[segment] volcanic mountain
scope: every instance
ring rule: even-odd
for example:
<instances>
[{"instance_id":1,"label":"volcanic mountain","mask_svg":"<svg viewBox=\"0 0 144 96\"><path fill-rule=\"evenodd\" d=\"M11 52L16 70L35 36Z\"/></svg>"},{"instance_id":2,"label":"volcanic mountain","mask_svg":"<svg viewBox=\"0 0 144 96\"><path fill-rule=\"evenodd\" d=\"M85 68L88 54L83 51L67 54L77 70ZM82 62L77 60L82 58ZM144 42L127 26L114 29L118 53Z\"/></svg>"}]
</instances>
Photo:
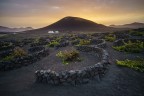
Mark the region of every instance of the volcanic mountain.
<instances>
[{"instance_id":1,"label":"volcanic mountain","mask_svg":"<svg viewBox=\"0 0 144 96\"><path fill-rule=\"evenodd\" d=\"M43 29L57 30L61 30L76 31L85 31L83 30L88 31L96 31L105 30L109 28L101 24L98 24L92 21L77 17L72 17L68 16L70 17L66 17L48 26Z\"/></svg>"},{"instance_id":2,"label":"volcanic mountain","mask_svg":"<svg viewBox=\"0 0 144 96\"><path fill-rule=\"evenodd\" d=\"M55 31L57 31L55 30L64 32L71 31L88 31L86 32L91 31L103 32L106 31L104 32L114 30L115 28L104 26L106 25L99 24L89 20L78 17L73 17L69 16L64 18L63 18L60 20L50 25L39 29L34 30L32 31L39 32L47 32L51 30Z\"/></svg>"}]
</instances>

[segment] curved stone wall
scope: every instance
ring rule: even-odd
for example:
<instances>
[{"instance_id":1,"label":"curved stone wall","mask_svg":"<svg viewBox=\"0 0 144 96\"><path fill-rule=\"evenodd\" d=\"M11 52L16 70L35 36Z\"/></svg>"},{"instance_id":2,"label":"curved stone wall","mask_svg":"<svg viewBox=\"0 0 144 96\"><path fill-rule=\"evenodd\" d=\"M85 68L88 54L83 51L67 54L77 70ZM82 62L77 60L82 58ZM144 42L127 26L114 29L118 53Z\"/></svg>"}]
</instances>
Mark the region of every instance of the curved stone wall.
<instances>
[{"instance_id":1,"label":"curved stone wall","mask_svg":"<svg viewBox=\"0 0 144 96\"><path fill-rule=\"evenodd\" d=\"M16 58L8 62L4 61L5 62L0 62L0 71L6 71L18 68L24 66L26 66L35 62L39 60L44 57L48 56L49 54L49 50L48 49L44 49L44 50L39 51L33 54L30 54L26 56L22 57Z\"/></svg>"},{"instance_id":2,"label":"curved stone wall","mask_svg":"<svg viewBox=\"0 0 144 96\"><path fill-rule=\"evenodd\" d=\"M37 70L35 73L36 78L36 82L42 83L55 84L65 84L65 83L76 85L76 84L80 84L90 82L88 81L92 78L98 77L99 79L105 72L107 68L107 64L109 64L108 54L107 51L101 48L99 48L95 46L91 47L93 46L76 46L76 49L80 51L88 52L93 51L91 52L101 53L101 62L94 64L96 65L86 67L81 69L82 70L75 70L65 71L58 73L54 71L48 70Z\"/></svg>"},{"instance_id":3,"label":"curved stone wall","mask_svg":"<svg viewBox=\"0 0 144 96\"><path fill-rule=\"evenodd\" d=\"M96 47L105 48L106 47L106 43L104 39L92 39L89 46L93 46L94 45ZM72 45L76 45L80 42L78 40L74 42L72 42Z\"/></svg>"}]
</instances>

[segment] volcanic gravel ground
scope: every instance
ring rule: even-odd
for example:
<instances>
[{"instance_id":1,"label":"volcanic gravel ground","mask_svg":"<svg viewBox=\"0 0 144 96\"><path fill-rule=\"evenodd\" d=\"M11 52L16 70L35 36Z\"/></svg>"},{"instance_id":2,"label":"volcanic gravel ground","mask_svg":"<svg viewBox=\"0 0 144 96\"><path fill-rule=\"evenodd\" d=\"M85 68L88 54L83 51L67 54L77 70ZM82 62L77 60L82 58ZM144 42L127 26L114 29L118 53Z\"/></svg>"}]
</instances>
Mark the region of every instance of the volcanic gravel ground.
<instances>
[{"instance_id":1,"label":"volcanic gravel ground","mask_svg":"<svg viewBox=\"0 0 144 96\"><path fill-rule=\"evenodd\" d=\"M127 59L132 59L136 57L137 56L144 57L142 53L138 54L129 54L121 52L114 51L111 47L113 43L107 43L108 45L107 49L110 55L110 59L111 65L109 65L108 71L101 80L91 80L88 84L84 84L75 86L69 85L63 85L57 86L46 84L39 84L35 83L34 72L38 69L45 69L48 64L48 63L43 62L46 63L42 66L41 67L40 62L45 61L45 57L43 60L31 65L7 72L0 72L0 96L144 96L144 73L141 73L128 68L116 66L115 61L116 59L120 60Z\"/></svg>"},{"instance_id":2,"label":"volcanic gravel ground","mask_svg":"<svg viewBox=\"0 0 144 96\"><path fill-rule=\"evenodd\" d=\"M50 49L50 55L45 58L42 60L38 62L37 63L35 67L37 67L37 69L43 69L47 70L48 69L53 70L57 72L68 70L76 70L80 69L84 67L90 66L95 64L101 60L100 58L100 54L95 54L92 52L86 53L88 52L80 52L80 56L79 56L81 60L81 62L75 61L77 62L71 62L67 65L65 65L63 64L61 59L55 55L60 51L69 50L71 49L71 46L69 46L67 47L61 48L57 50L53 49Z\"/></svg>"}]
</instances>

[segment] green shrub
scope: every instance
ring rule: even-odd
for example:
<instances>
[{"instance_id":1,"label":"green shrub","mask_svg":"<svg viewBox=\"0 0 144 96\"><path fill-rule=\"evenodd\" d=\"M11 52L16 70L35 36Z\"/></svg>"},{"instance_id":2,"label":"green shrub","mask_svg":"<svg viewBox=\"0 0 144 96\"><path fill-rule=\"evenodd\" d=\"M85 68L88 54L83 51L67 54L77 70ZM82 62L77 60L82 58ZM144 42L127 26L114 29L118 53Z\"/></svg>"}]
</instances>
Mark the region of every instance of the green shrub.
<instances>
[{"instance_id":1,"label":"green shrub","mask_svg":"<svg viewBox=\"0 0 144 96\"><path fill-rule=\"evenodd\" d=\"M88 40L80 39L80 41L78 45L89 45L91 42L92 41Z\"/></svg>"},{"instance_id":2,"label":"green shrub","mask_svg":"<svg viewBox=\"0 0 144 96\"><path fill-rule=\"evenodd\" d=\"M13 50L15 51L11 54L15 57L19 57L26 56L28 53L26 51L19 47L17 47Z\"/></svg>"},{"instance_id":3,"label":"green shrub","mask_svg":"<svg viewBox=\"0 0 144 96\"><path fill-rule=\"evenodd\" d=\"M34 43L39 43L40 42L40 38L35 38L34 41Z\"/></svg>"},{"instance_id":4,"label":"green shrub","mask_svg":"<svg viewBox=\"0 0 144 96\"><path fill-rule=\"evenodd\" d=\"M68 50L60 51L56 54L56 56L62 59L63 64L69 64L69 62L76 61L80 61L79 54L79 52L77 50L73 49L72 50Z\"/></svg>"},{"instance_id":5,"label":"green shrub","mask_svg":"<svg viewBox=\"0 0 144 96\"><path fill-rule=\"evenodd\" d=\"M58 45L59 45L61 44L57 41L54 40L52 41L47 45L50 47L54 47Z\"/></svg>"},{"instance_id":6,"label":"green shrub","mask_svg":"<svg viewBox=\"0 0 144 96\"><path fill-rule=\"evenodd\" d=\"M13 44L12 43L4 42L5 43L0 43L0 50L4 50L13 48Z\"/></svg>"},{"instance_id":7,"label":"green shrub","mask_svg":"<svg viewBox=\"0 0 144 96\"><path fill-rule=\"evenodd\" d=\"M11 55L10 53L10 55L5 57L5 58L2 59L2 61L10 61L14 59L14 58L26 56L28 53L26 51L19 47L16 47L13 51Z\"/></svg>"},{"instance_id":8,"label":"green shrub","mask_svg":"<svg viewBox=\"0 0 144 96\"><path fill-rule=\"evenodd\" d=\"M3 61L10 61L14 59L14 56L12 55L8 55L10 56L6 56L6 57L1 60Z\"/></svg>"},{"instance_id":9,"label":"green shrub","mask_svg":"<svg viewBox=\"0 0 144 96\"><path fill-rule=\"evenodd\" d=\"M112 42L116 40L116 37L112 34L107 34L109 35L105 36L105 40L108 41Z\"/></svg>"},{"instance_id":10,"label":"green shrub","mask_svg":"<svg viewBox=\"0 0 144 96\"><path fill-rule=\"evenodd\" d=\"M72 45L77 45L79 42L79 40L77 39L73 40L71 42Z\"/></svg>"},{"instance_id":11,"label":"green shrub","mask_svg":"<svg viewBox=\"0 0 144 96\"><path fill-rule=\"evenodd\" d=\"M135 42L131 42L130 39L127 43L123 41L124 45L120 46L113 46L114 49L118 51L121 51L133 53L137 53L141 52L144 48L144 42L138 41L138 40Z\"/></svg>"},{"instance_id":12,"label":"green shrub","mask_svg":"<svg viewBox=\"0 0 144 96\"><path fill-rule=\"evenodd\" d=\"M139 58L135 60L131 60L125 59L127 60L121 61L117 60L116 63L118 65L127 67L131 68L135 70L137 70L141 72L144 72L144 59Z\"/></svg>"},{"instance_id":13,"label":"green shrub","mask_svg":"<svg viewBox=\"0 0 144 96\"><path fill-rule=\"evenodd\" d=\"M61 41L63 37L61 35L59 38L58 36L55 40L55 41L60 42Z\"/></svg>"},{"instance_id":14,"label":"green shrub","mask_svg":"<svg viewBox=\"0 0 144 96\"><path fill-rule=\"evenodd\" d=\"M134 31L130 31L130 35L137 36L144 36L144 32Z\"/></svg>"}]
</instances>

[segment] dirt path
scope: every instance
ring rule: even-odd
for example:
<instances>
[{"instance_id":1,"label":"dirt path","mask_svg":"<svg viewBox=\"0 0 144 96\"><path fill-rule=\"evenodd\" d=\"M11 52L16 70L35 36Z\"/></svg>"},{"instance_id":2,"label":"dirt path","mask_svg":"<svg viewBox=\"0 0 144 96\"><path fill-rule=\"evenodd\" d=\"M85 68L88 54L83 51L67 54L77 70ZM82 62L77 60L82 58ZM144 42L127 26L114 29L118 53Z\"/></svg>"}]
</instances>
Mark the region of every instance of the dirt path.
<instances>
[{"instance_id":1,"label":"dirt path","mask_svg":"<svg viewBox=\"0 0 144 96\"><path fill-rule=\"evenodd\" d=\"M108 45L107 49L110 54L110 57L111 65L109 66L109 70L102 79L101 81L95 80L90 81L90 83L76 86L66 85L68 86L60 85L62 86L57 86L42 84L38 84L34 83L35 80L34 75L34 71L38 69L37 64L30 65L19 69L8 72L1 72L0 75L0 96L144 96L144 73L140 73L135 71L131 69L119 67L118 68L115 64L115 59L117 59L121 60L127 58L135 58L138 54L132 55L114 51L111 47L112 43L108 43ZM144 57L143 55L140 56L142 56Z\"/></svg>"}]
</instances>

